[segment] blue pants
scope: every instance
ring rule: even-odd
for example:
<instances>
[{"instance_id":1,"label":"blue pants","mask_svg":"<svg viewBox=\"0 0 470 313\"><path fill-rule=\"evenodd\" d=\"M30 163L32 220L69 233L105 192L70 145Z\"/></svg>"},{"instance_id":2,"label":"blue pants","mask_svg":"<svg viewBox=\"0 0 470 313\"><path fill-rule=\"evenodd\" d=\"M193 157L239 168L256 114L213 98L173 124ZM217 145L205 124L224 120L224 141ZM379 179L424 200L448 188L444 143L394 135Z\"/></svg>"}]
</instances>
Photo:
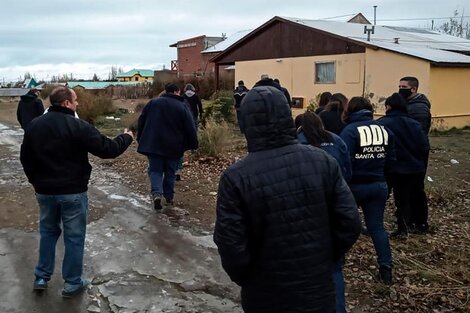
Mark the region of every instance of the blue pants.
<instances>
[{"instance_id":1,"label":"blue pants","mask_svg":"<svg viewBox=\"0 0 470 313\"><path fill-rule=\"evenodd\" d=\"M388 234L384 227L384 212L388 191L387 184L384 182L373 182L375 183L361 184L352 184L350 187L358 206L362 208L367 229L372 239L377 256L378 265L392 266L392 258Z\"/></svg>"},{"instance_id":2,"label":"blue pants","mask_svg":"<svg viewBox=\"0 0 470 313\"><path fill-rule=\"evenodd\" d=\"M342 257L335 265L333 276L333 280L335 284L336 298L336 313L346 313L345 289L343 273L342 269L344 264L344 257Z\"/></svg>"},{"instance_id":3,"label":"blue pants","mask_svg":"<svg viewBox=\"0 0 470 313\"><path fill-rule=\"evenodd\" d=\"M173 199L174 191L175 180L176 178L175 174L178 168L180 162L180 158L167 158L160 156L152 155L148 157L149 163L148 170L148 174L150 179L151 187L151 193L163 195L166 199Z\"/></svg>"},{"instance_id":4,"label":"blue pants","mask_svg":"<svg viewBox=\"0 0 470 313\"><path fill-rule=\"evenodd\" d=\"M50 195L36 194L40 210L40 218L39 229L40 233L39 258L35 271L36 277L50 280L54 270L56 246L57 241L61 234L61 221L63 226L65 252L62 265L62 276L67 285L78 285L82 283L81 277L83 270L83 259L87 219L88 201L87 192L82 193L61 195Z\"/></svg>"}]
</instances>

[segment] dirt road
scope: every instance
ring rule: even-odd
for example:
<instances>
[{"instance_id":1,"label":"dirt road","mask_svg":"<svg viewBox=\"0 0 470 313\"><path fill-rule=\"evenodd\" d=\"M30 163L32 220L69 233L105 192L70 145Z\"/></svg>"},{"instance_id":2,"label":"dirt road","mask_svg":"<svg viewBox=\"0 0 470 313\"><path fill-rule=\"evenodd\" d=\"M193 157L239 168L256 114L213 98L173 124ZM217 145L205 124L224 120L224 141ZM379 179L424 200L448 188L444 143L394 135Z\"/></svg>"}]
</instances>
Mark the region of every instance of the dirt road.
<instances>
[{"instance_id":1,"label":"dirt road","mask_svg":"<svg viewBox=\"0 0 470 313\"><path fill-rule=\"evenodd\" d=\"M181 208L166 208L164 214L157 214L152 210L148 198L133 191L119 174L104 164L95 164L89 189L90 209L90 219L87 231L85 266L85 277L92 279L92 286L86 293L71 300L63 300L60 295L62 284L60 266L63 247L59 243L55 274L45 294L39 295L32 292L33 271L37 256L37 207L32 189L24 176L19 159L19 149L23 132L4 113L0 116L0 203L0 276L2 280L0 287L0 312L237 312L241 312L238 303L238 288L231 283L223 271L210 234L199 231L195 234L181 227L172 227L171 218L185 213ZM0 112L12 111L4 103L0 103Z\"/></svg>"}]
</instances>

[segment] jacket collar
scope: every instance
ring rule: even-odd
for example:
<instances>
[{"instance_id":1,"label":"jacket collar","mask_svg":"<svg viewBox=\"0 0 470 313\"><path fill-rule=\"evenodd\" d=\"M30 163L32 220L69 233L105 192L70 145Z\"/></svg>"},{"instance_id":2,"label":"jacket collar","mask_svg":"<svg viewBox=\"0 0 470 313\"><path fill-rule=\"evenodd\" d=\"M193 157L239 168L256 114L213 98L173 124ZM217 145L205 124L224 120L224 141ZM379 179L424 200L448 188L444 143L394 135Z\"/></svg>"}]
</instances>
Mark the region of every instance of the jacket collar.
<instances>
[{"instance_id":1,"label":"jacket collar","mask_svg":"<svg viewBox=\"0 0 470 313\"><path fill-rule=\"evenodd\" d=\"M364 109L350 114L348 121L349 123L361 121L369 120L373 118L373 116L372 111L371 111Z\"/></svg>"},{"instance_id":2,"label":"jacket collar","mask_svg":"<svg viewBox=\"0 0 470 313\"><path fill-rule=\"evenodd\" d=\"M184 102L184 98L181 96L174 94L170 93L166 93L161 96L162 97L175 99L179 101Z\"/></svg>"},{"instance_id":3,"label":"jacket collar","mask_svg":"<svg viewBox=\"0 0 470 313\"><path fill-rule=\"evenodd\" d=\"M56 105L51 105L48 110L48 112L57 112L67 114L74 116L75 116L75 112L72 110L68 108Z\"/></svg>"}]
</instances>

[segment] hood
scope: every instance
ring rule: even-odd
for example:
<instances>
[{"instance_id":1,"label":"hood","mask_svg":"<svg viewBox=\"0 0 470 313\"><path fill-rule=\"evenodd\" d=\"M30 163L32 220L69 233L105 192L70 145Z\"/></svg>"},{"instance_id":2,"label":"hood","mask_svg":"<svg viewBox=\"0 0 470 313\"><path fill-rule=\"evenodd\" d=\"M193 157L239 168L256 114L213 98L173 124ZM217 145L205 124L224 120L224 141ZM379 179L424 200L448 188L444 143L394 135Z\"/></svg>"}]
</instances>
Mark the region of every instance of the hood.
<instances>
[{"instance_id":1,"label":"hood","mask_svg":"<svg viewBox=\"0 0 470 313\"><path fill-rule=\"evenodd\" d=\"M32 94L28 93L24 95L19 98L23 101L29 102L33 101L38 98L38 96L34 94Z\"/></svg>"},{"instance_id":2,"label":"hood","mask_svg":"<svg viewBox=\"0 0 470 313\"><path fill-rule=\"evenodd\" d=\"M429 109L431 108L431 104L427 97L423 94L418 93L416 96L409 100L407 104L409 105L412 104L416 104L421 103L426 105Z\"/></svg>"},{"instance_id":3,"label":"hood","mask_svg":"<svg viewBox=\"0 0 470 313\"><path fill-rule=\"evenodd\" d=\"M260 86L258 85L248 92L241 104L241 114L244 120L244 130L248 145L248 151L252 152L271 149L297 143L296 129L289 105L283 93L278 88L270 86Z\"/></svg>"},{"instance_id":4,"label":"hood","mask_svg":"<svg viewBox=\"0 0 470 313\"><path fill-rule=\"evenodd\" d=\"M350 114L350 115L348 119L348 123L363 121L370 120L373 118L373 114L372 111L364 109Z\"/></svg>"},{"instance_id":5,"label":"hood","mask_svg":"<svg viewBox=\"0 0 470 313\"><path fill-rule=\"evenodd\" d=\"M186 90L184 94L188 97L188 98L194 96L196 93L195 92L191 90L187 90L187 92Z\"/></svg>"}]
</instances>

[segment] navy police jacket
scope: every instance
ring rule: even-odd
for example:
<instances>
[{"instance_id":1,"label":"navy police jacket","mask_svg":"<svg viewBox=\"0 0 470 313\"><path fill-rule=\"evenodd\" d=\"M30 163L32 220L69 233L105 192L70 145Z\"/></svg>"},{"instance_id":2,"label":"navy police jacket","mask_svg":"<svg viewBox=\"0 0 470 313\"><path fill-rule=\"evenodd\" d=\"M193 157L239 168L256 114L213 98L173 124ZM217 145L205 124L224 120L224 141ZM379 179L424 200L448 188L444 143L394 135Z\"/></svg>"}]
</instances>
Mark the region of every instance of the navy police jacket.
<instances>
[{"instance_id":1,"label":"navy police jacket","mask_svg":"<svg viewBox=\"0 0 470 313\"><path fill-rule=\"evenodd\" d=\"M396 159L392 161L388 170L389 173L407 174L413 174L425 172L427 160L429 152L429 144L427 136L423 131L419 122L413 119L405 112L391 109L387 112L385 116L379 119L377 122L384 126L393 133L395 148Z\"/></svg>"},{"instance_id":2,"label":"navy police jacket","mask_svg":"<svg viewBox=\"0 0 470 313\"><path fill-rule=\"evenodd\" d=\"M348 124L341 133L340 136L348 147L351 162L352 172L351 184L362 184L385 181L385 168L394 157L393 144L393 137L386 128L373 119L371 110L362 110L351 114L348 120Z\"/></svg>"}]
</instances>

